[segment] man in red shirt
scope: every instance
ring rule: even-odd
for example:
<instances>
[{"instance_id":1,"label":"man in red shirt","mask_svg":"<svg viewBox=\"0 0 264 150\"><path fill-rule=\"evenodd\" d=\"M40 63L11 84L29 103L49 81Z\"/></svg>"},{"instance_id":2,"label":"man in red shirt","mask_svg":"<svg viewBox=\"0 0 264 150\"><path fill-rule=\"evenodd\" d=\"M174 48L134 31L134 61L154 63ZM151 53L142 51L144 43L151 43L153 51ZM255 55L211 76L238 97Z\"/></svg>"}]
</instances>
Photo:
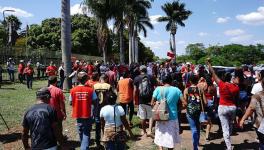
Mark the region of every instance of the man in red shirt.
<instances>
[{"instance_id":1,"label":"man in red shirt","mask_svg":"<svg viewBox=\"0 0 264 150\"><path fill-rule=\"evenodd\" d=\"M50 94L51 92L51 97L49 102L49 106L50 105L56 110L57 114L58 124L59 130L61 133L62 135L63 131L62 121L66 119L65 101L65 97L61 89L57 87L56 88L57 82L57 77L55 76L50 76L48 80L49 84L50 84L49 88Z\"/></svg>"},{"instance_id":2,"label":"man in red shirt","mask_svg":"<svg viewBox=\"0 0 264 150\"><path fill-rule=\"evenodd\" d=\"M24 76L23 72L25 68L24 60L20 60L20 62L18 66L18 78L21 84L22 82L23 84Z\"/></svg>"},{"instance_id":3,"label":"man in red shirt","mask_svg":"<svg viewBox=\"0 0 264 150\"><path fill-rule=\"evenodd\" d=\"M27 87L28 89L32 89L32 85L33 79L34 69L32 68L30 63L28 63L26 68L25 68L23 72L26 78L27 82Z\"/></svg>"},{"instance_id":4,"label":"man in red shirt","mask_svg":"<svg viewBox=\"0 0 264 150\"><path fill-rule=\"evenodd\" d=\"M85 86L85 82L87 81L88 77L87 73L83 72L79 72L77 76L80 83L79 85L71 89L70 94L70 99L72 106L72 117L77 119L77 127L80 138L81 144L81 148L79 149L89 149L90 135L90 133L92 125L92 104L96 104L95 103L97 99L97 95L91 87Z\"/></svg>"},{"instance_id":5,"label":"man in red shirt","mask_svg":"<svg viewBox=\"0 0 264 150\"><path fill-rule=\"evenodd\" d=\"M50 66L48 66L46 70L46 75L47 73L48 77L52 76L56 76L57 74L57 70L58 70L54 63L51 61Z\"/></svg>"}]
</instances>

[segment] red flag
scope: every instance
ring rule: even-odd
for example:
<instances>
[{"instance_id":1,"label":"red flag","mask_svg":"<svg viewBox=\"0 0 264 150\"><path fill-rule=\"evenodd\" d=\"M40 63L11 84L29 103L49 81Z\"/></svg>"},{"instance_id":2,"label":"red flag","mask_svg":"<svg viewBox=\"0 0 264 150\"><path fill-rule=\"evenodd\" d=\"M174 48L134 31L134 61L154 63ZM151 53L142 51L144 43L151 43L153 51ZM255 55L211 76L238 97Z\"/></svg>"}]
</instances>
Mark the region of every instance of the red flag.
<instances>
[{"instance_id":1,"label":"red flag","mask_svg":"<svg viewBox=\"0 0 264 150\"><path fill-rule=\"evenodd\" d=\"M168 53L167 51L167 56L173 58L175 57L174 53L170 51Z\"/></svg>"}]
</instances>

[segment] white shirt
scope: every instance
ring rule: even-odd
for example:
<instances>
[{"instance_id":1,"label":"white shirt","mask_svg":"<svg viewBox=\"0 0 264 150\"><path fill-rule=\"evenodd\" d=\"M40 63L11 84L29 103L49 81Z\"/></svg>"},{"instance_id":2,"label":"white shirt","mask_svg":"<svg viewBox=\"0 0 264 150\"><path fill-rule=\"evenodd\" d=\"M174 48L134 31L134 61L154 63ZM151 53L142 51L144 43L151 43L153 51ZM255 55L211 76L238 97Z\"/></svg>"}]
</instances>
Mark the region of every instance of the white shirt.
<instances>
[{"instance_id":1,"label":"white shirt","mask_svg":"<svg viewBox=\"0 0 264 150\"><path fill-rule=\"evenodd\" d=\"M114 106L116 105L107 105L103 107L100 112L100 117L103 117L105 121L105 126L114 125L116 121L116 127L118 127L122 125L121 119L122 118L120 117L125 115L124 109L120 106L116 106L115 108L115 122L114 120Z\"/></svg>"},{"instance_id":2,"label":"white shirt","mask_svg":"<svg viewBox=\"0 0 264 150\"><path fill-rule=\"evenodd\" d=\"M14 72L15 69L14 64L16 64L12 61L8 61L7 64L7 69L9 70L13 70Z\"/></svg>"},{"instance_id":3,"label":"white shirt","mask_svg":"<svg viewBox=\"0 0 264 150\"><path fill-rule=\"evenodd\" d=\"M258 83L254 84L251 92L253 95L263 90L261 83Z\"/></svg>"},{"instance_id":4,"label":"white shirt","mask_svg":"<svg viewBox=\"0 0 264 150\"><path fill-rule=\"evenodd\" d=\"M153 75L152 68L153 67L148 66L147 69L147 73L150 77L151 76Z\"/></svg>"}]
</instances>

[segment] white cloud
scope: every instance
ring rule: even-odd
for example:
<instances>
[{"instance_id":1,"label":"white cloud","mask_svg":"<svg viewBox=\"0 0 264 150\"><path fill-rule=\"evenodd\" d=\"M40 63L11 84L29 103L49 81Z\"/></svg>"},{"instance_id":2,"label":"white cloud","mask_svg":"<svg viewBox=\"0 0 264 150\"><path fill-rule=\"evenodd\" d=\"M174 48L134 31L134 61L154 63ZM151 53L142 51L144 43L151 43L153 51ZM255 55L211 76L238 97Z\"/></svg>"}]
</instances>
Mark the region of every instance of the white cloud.
<instances>
[{"instance_id":1,"label":"white cloud","mask_svg":"<svg viewBox=\"0 0 264 150\"><path fill-rule=\"evenodd\" d=\"M236 16L237 20L238 20L245 24L254 25L264 25L264 7L259 7L256 12L252 12L247 14L241 14Z\"/></svg>"},{"instance_id":2,"label":"white cloud","mask_svg":"<svg viewBox=\"0 0 264 150\"><path fill-rule=\"evenodd\" d=\"M264 44L264 40L257 40L253 42L255 43L253 44Z\"/></svg>"},{"instance_id":3,"label":"white cloud","mask_svg":"<svg viewBox=\"0 0 264 150\"><path fill-rule=\"evenodd\" d=\"M232 18L228 17L221 17L217 18L217 21L215 22L220 23L226 23Z\"/></svg>"},{"instance_id":4,"label":"white cloud","mask_svg":"<svg viewBox=\"0 0 264 150\"><path fill-rule=\"evenodd\" d=\"M162 16L160 15L153 15L149 17L152 24L154 25L159 23L157 19Z\"/></svg>"},{"instance_id":5,"label":"white cloud","mask_svg":"<svg viewBox=\"0 0 264 150\"><path fill-rule=\"evenodd\" d=\"M74 4L76 5L71 6L71 15L80 14L85 14L89 16L93 16L92 15L89 11L87 7L87 6L79 4Z\"/></svg>"},{"instance_id":6,"label":"white cloud","mask_svg":"<svg viewBox=\"0 0 264 150\"><path fill-rule=\"evenodd\" d=\"M143 43L147 46L152 48L153 49L163 49L165 47L169 47L169 41L146 41L142 40Z\"/></svg>"},{"instance_id":7,"label":"white cloud","mask_svg":"<svg viewBox=\"0 0 264 150\"><path fill-rule=\"evenodd\" d=\"M233 30L228 30L223 33L227 36L236 36L241 35L245 33L245 31L241 29L231 29Z\"/></svg>"},{"instance_id":8,"label":"white cloud","mask_svg":"<svg viewBox=\"0 0 264 150\"><path fill-rule=\"evenodd\" d=\"M205 32L201 32L197 34L201 37L204 37L208 35L209 34Z\"/></svg>"},{"instance_id":9,"label":"white cloud","mask_svg":"<svg viewBox=\"0 0 264 150\"><path fill-rule=\"evenodd\" d=\"M243 35L237 36L231 38L230 41L236 43L241 43L246 42L252 39L253 37L253 35L247 34Z\"/></svg>"},{"instance_id":10,"label":"white cloud","mask_svg":"<svg viewBox=\"0 0 264 150\"><path fill-rule=\"evenodd\" d=\"M19 8L9 7L1 7L0 5L0 10L1 14L4 10L15 10L13 11L15 12L5 11L5 14L10 14L20 17L25 17L26 18L35 16L33 14Z\"/></svg>"}]
</instances>

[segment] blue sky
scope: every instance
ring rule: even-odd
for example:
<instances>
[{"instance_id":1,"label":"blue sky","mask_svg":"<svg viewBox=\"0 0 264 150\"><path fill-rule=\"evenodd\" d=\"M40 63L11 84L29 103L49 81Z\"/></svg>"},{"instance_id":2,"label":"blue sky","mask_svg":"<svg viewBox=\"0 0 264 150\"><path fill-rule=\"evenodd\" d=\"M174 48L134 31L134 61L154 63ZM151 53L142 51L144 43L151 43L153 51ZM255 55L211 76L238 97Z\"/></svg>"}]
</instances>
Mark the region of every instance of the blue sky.
<instances>
[{"instance_id":1,"label":"blue sky","mask_svg":"<svg viewBox=\"0 0 264 150\"><path fill-rule=\"evenodd\" d=\"M244 44L255 44L260 43L264 44L264 0L182 0L180 1L186 3L186 8L192 11L193 13L185 23L187 27L179 27L176 36L177 52L178 56L184 54L186 45L193 43L202 42L207 46L216 44L221 45L233 43ZM14 9L16 10L15 14L23 21L23 28L27 24L38 23L39 25L43 19L53 17L60 17L60 0L0 0L0 12L6 9ZM152 22L154 25L154 30L148 30L148 38L143 38L141 34L141 39L146 45L151 47L157 56L166 58L166 53L169 49L169 34L165 29L165 23L157 23L156 18L165 14L161 9L161 5L172 0L155 0L149 12ZM72 14L78 13L82 13L80 6L81 0L71 0Z\"/></svg>"}]
</instances>

